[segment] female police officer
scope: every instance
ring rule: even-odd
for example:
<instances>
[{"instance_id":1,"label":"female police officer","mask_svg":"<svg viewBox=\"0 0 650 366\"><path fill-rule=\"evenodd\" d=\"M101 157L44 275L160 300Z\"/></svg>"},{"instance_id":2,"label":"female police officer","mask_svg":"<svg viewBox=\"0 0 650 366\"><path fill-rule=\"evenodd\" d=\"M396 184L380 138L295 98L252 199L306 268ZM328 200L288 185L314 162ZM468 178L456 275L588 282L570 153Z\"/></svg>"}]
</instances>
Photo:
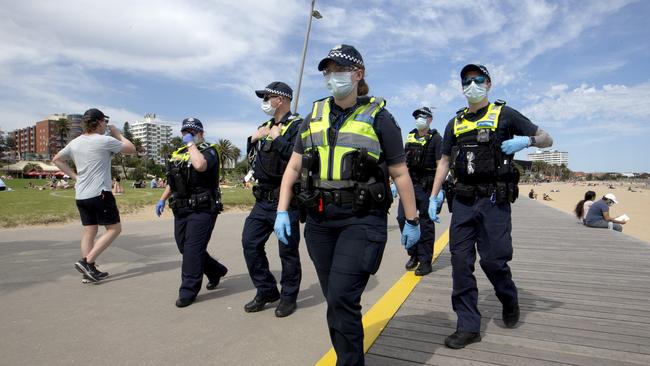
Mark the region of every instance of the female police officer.
<instances>
[{"instance_id":1,"label":"female police officer","mask_svg":"<svg viewBox=\"0 0 650 366\"><path fill-rule=\"evenodd\" d=\"M511 204L517 198L519 174L512 164L513 154L529 146L548 147L553 143L551 137L527 118L501 101L490 103L487 94L491 87L491 78L484 65L468 64L461 71L461 81L468 106L459 110L446 126L443 140L442 155L438 165L430 199L429 214L432 219L437 219L436 207L441 202L437 196L450 169L450 162L454 169L455 182L449 246L451 254L453 284L452 305L457 315L457 331L445 339L445 346L456 349L462 348L471 343L480 341L481 316L477 306L478 291L473 273L477 250L481 256L480 265L493 286L497 297L502 304L502 318L506 327L510 328L516 325L519 319L519 309L517 291L507 262L511 260L513 252L511 233Z\"/></svg>"},{"instance_id":2,"label":"female police officer","mask_svg":"<svg viewBox=\"0 0 650 366\"><path fill-rule=\"evenodd\" d=\"M202 124L197 118L188 118L183 121L181 129L184 145L173 153L167 164L167 174L168 184L156 207L156 215L161 216L167 199L171 197L169 205L174 215L174 235L178 247L183 256L181 277L182 281L176 307L185 307L193 303L201 287L203 273L208 277L207 289L211 290L216 288L220 280L227 272L227 268L209 255L206 250L218 215L222 208L219 186L219 154L215 145L208 144L203 140L204 132Z\"/></svg>"},{"instance_id":3,"label":"female police officer","mask_svg":"<svg viewBox=\"0 0 650 366\"><path fill-rule=\"evenodd\" d=\"M420 234L412 184L405 163L400 130L390 113L384 109L385 102L381 97L367 97L368 87L364 79L365 69L361 55L353 46L341 45L332 49L317 67L325 76L327 87L333 96L316 101L312 111L306 118L283 177L277 215L274 229L279 239L286 242L291 230L288 210L294 184L302 174L302 191L298 196L298 202L306 217L305 237L309 254L315 266L321 287L328 304L327 317L331 340L338 357L337 365L364 365L364 358L360 298L370 276L378 270L387 238L387 211L391 203L391 196L388 187L388 176L392 177L403 201L407 220L402 236L402 243L409 247L416 243Z\"/></svg>"}]
</instances>

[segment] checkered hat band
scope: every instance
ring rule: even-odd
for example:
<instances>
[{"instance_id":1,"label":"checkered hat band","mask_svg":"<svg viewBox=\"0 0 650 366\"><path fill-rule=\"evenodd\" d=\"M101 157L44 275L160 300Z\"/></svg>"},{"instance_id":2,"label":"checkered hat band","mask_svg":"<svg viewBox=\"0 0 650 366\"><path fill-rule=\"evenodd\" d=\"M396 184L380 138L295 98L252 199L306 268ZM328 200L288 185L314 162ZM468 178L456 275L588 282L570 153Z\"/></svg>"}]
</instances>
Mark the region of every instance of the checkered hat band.
<instances>
[{"instance_id":1,"label":"checkered hat band","mask_svg":"<svg viewBox=\"0 0 650 366\"><path fill-rule=\"evenodd\" d=\"M358 59L357 58L341 52L337 51L331 51L328 56L328 58L342 58L351 61L356 64L363 65L363 61Z\"/></svg>"},{"instance_id":2,"label":"checkered hat band","mask_svg":"<svg viewBox=\"0 0 650 366\"><path fill-rule=\"evenodd\" d=\"M199 125L192 122L187 123L183 124L182 129L182 130L191 129L201 132L203 130L202 126Z\"/></svg>"},{"instance_id":3,"label":"checkered hat band","mask_svg":"<svg viewBox=\"0 0 650 366\"><path fill-rule=\"evenodd\" d=\"M424 109L420 109L417 111L421 114L429 116L432 116L432 112L428 111Z\"/></svg>"},{"instance_id":4,"label":"checkered hat band","mask_svg":"<svg viewBox=\"0 0 650 366\"><path fill-rule=\"evenodd\" d=\"M292 96L289 94L288 93L277 90L274 90L269 88L265 88L265 91L269 92L269 93L278 95L286 97L290 99L292 99Z\"/></svg>"}]
</instances>

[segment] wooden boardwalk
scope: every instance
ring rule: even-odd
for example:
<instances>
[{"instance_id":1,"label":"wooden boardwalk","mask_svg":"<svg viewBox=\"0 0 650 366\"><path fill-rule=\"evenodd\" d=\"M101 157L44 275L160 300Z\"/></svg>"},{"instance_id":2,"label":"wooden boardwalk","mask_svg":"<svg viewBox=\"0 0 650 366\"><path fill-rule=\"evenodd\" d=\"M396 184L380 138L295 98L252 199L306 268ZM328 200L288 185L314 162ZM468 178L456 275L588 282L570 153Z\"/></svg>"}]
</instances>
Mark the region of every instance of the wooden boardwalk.
<instances>
[{"instance_id":1,"label":"wooden boardwalk","mask_svg":"<svg viewBox=\"0 0 650 366\"><path fill-rule=\"evenodd\" d=\"M444 338L455 330L456 317L451 308L451 271L449 250L445 250L434 266L434 272L423 279L390 322L367 354L367 365L407 366L418 365L583 365L587 366L650 365L650 244L623 234L603 229L586 228L569 215L522 197L513 207L513 240L515 252L511 265L514 280L518 287L522 322L514 329L506 329L501 319L501 306L477 261L475 273L479 289L479 308L482 314L482 341L458 351L444 347Z\"/></svg>"}]
</instances>

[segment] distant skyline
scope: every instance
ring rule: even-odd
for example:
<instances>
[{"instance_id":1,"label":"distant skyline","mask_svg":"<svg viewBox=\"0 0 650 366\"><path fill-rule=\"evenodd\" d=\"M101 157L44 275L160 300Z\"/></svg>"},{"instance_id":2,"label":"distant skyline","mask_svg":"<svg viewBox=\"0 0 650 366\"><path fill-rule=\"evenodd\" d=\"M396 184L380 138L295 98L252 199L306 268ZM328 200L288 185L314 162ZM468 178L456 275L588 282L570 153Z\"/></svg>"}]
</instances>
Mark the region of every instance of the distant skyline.
<instances>
[{"instance_id":1,"label":"distant skyline","mask_svg":"<svg viewBox=\"0 0 650 366\"><path fill-rule=\"evenodd\" d=\"M316 65L335 44L352 44L363 54L371 94L387 98L387 107L399 123L404 137L414 126L411 112L422 105L435 106L433 127L442 131L457 109L465 105L458 74L462 65L472 62L484 63L492 74L493 84L490 100L503 99L553 136L555 149L569 152L569 168L576 171L650 172L650 75L647 70L650 59L649 1L633 0L589 1L420 1L416 0L351 2L335 0L315 2L323 18L313 21L298 112L308 114L312 102L328 94ZM0 56L0 129L7 131L24 127L55 113L81 113L91 107L101 108L120 128L125 121L142 120L145 113L155 112L159 121L173 125L176 134L184 117L195 117L203 121L209 139L227 138L244 150L246 139L265 118L254 92L276 79L296 87L310 0L218 1L207 2L196 0L84 2L66 0L54 2L4 0L1 8L0 39L4 48ZM534 147L516 154L518 159L526 159Z\"/></svg>"}]
</instances>

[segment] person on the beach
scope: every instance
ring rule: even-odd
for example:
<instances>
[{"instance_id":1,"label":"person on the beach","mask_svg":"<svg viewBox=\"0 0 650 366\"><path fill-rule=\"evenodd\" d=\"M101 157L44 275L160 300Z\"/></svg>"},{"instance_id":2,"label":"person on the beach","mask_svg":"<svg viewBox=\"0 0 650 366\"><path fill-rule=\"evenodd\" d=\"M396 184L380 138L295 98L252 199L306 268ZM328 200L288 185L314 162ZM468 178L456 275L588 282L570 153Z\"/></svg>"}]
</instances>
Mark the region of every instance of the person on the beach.
<instances>
[{"instance_id":1,"label":"person on the beach","mask_svg":"<svg viewBox=\"0 0 650 366\"><path fill-rule=\"evenodd\" d=\"M502 305L502 318L506 327L511 328L517 324L520 315L517 292L508 263L512 258L513 252L511 234L511 204L517 198L519 174L512 162L515 153L529 146L546 147L553 145L551 137L519 112L505 105L504 101L488 102L488 92L491 87L491 77L484 65L470 64L462 68L460 75L463 92L468 102L468 107L460 109L455 117L448 122L443 141L442 156L438 165L429 204L429 217L437 219L438 194L450 168L450 163L454 164L455 183L453 209L450 227L450 246L453 281L452 306L458 317L456 331L444 340L447 347L457 349L480 340L481 315L477 307L478 291L473 273L477 249L481 257L480 262L481 267L493 285L497 296Z\"/></svg>"},{"instance_id":2,"label":"person on the beach","mask_svg":"<svg viewBox=\"0 0 650 366\"><path fill-rule=\"evenodd\" d=\"M576 206L574 212L579 220L584 223L587 214L591 206L594 202L596 196L596 192L590 190L585 193L584 199L579 201Z\"/></svg>"},{"instance_id":3,"label":"person on the beach","mask_svg":"<svg viewBox=\"0 0 650 366\"><path fill-rule=\"evenodd\" d=\"M98 257L117 237L121 231L120 217L116 202L111 190L111 158L115 153L132 154L136 152L135 146L121 134L117 128L108 125L108 117L98 109L93 108L85 112L81 121L84 133L73 140L54 156L53 162L60 170L76 181L75 190L76 203L84 230L81 241L81 259L75 263L75 268L82 273L84 281L97 282L108 276L108 272L102 272L97 269L95 261ZM96 239L99 225L105 226L106 232ZM67 162L68 158L75 162L76 171L71 168ZM107 129L111 136L103 135Z\"/></svg>"},{"instance_id":4,"label":"person on the beach","mask_svg":"<svg viewBox=\"0 0 650 366\"><path fill-rule=\"evenodd\" d=\"M351 45L338 45L318 65L331 95L317 101L303 123L291 157L283 176L274 233L282 241L287 243L292 232L288 210L295 182L302 177L303 192L298 195L298 202L306 216L305 237L307 248L316 270L321 288L327 302L327 321L331 341L337 357L337 365L364 365L364 333L361 310L361 297L371 275L376 273L380 265L387 239L387 213L392 201L388 178L392 177L404 206L406 222L402 235L402 243L407 249L417 243L420 235L419 223L412 185L406 164L400 130L391 114L386 110L384 98L368 96L369 88L365 80L365 66L360 53Z\"/></svg>"},{"instance_id":5,"label":"person on the beach","mask_svg":"<svg viewBox=\"0 0 650 366\"><path fill-rule=\"evenodd\" d=\"M602 199L593 203L586 215L584 222L586 226L596 228L608 228L620 232L623 230L622 225L626 224L626 221L618 220L609 216L609 208L618 202L614 194L608 192Z\"/></svg>"}]
</instances>

